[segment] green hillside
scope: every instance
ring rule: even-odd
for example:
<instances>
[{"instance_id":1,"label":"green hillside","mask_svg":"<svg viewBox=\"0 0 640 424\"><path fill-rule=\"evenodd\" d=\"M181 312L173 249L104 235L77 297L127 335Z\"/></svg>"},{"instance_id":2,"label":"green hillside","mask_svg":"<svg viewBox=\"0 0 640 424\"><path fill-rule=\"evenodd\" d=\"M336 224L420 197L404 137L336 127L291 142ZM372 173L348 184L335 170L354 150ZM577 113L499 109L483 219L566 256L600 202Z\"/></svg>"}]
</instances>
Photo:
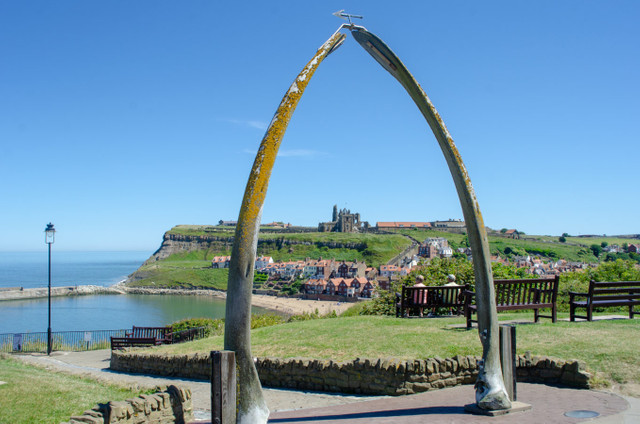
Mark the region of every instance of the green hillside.
<instances>
[{"instance_id":1,"label":"green hillside","mask_svg":"<svg viewBox=\"0 0 640 424\"><path fill-rule=\"evenodd\" d=\"M276 261L284 261L322 258L349 261L364 261L369 266L377 267L386 263L410 245L412 239L421 242L430 237L445 237L453 249L469 246L466 234L423 229L399 229L387 234L329 233L310 232L309 229L293 230L274 229L270 227L261 227L257 255L271 256ZM210 262L214 256L230 255L235 228L226 226L178 225L168 231L167 235L176 235L197 246L208 240L207 247L172 254L165 259L142 266L136 273L129 286L139 286L226 289L228 270L211 269ZM620 258L609 258L604 254L597 258L590 247L595 244L600 245L605 242L611 245L638 243L639 239L606 237L567 237L565 242L559 242L558 237L527 235L517 240L493 234L488 236L491 253L507 258L524 255L538 256L550 260L564 259L570 261L592 263Z\"/></svg>"},{"instance_id":2,"label":"green hillside","mask_svg":"<svg viewBox=\"0 0 640 424\"><path fill-rule=\"evenodd\" d=\"M272 256L274 261L303 260L307 258L316 259L320 258L350 261L365 261L367 265L377 267L387 262L411 245L411 240L399 234L359 234L302 232L298 233L284 232L266 232L260 234L257 255ZM170 230L168 234L178 234L195 240L200 237L212 236L220 238L228 238L228 242L220 244L220 248L211 248L175 253L163 260L153 262L138 269L135 274L135 281L129 281L128 286L140 286L186 288L210 288L226 290L228 270L211 269L211 259L215 256L230 255L231 238L233 237L233 228L213 226L176 226Z\"/></svg>"},{"instance_id":3,"label":"green hillside","mask_svg":"<svg viewBox=\"0 0 640 424\"><path fill-rule=\"evenodd\" d=\"M491 254L508 258L518 255L527 255L538 256L549 259L564 259L568 261L595 263L599 261L589 247L594 244L600 245L604 242L610 245L639 244L640 240L636 238L606 237L567 237L565 242L559 242L559 236L548 236L524 235L519 240L497 235L488 235ZM398 229L393 232L406 235L423 242L427 237L445 237L449 242L450 246L454 249L467 246L467 239L464 234L452 233L434 230L416 229ZM605 257L600 257L601 261ZM625 257L621 259L630 259Z\"/></svg>"}]
</instances>

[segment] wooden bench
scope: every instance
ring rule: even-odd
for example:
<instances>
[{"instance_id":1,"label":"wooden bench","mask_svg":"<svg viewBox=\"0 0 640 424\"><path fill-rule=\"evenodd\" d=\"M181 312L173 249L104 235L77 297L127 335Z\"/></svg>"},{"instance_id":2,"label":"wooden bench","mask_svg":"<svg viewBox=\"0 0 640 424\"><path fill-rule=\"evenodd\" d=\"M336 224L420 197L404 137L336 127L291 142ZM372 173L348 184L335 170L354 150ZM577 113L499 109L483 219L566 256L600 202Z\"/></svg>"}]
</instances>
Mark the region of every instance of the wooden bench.
<instances>
[{"instance_id":1,"label":"wooden bench","mask_svg":"<svg viewBox=\"0 0 640 424\"><path fill-rule=\"evenodd\" d=\"M132 331L125 334L125 337L140 338L154 338L162 343L168 344L172 343L172 332L171 327L141 327L133 326Z\"/></svg>"},{"instance_id":2,"label":"wooden bench","mask_svg":"<svg viewBox=\"0 0 640 424\"><path fill-rule=\"evenodd\" d=\"M125 333L125 337L111 337L111 349L121 349L127 347L132 347L153 346L163 344L171 344L173 341L173 334L171 331L171 327L139 327L133 326L131 331Z\"/></svg>"},{"instance_id":3,"label":"wooden bench","mask_svg":"<svg viewBox=\"0 0 640 424\"><path fill-rule=\"evenodd\" d=\"M111 337L111 350L118 350L123 349L127 347L143 347L154 346L162 344L159 340L153 337Z\"/></svg>"},{"instance_id":4,"label":"wooden bench","mask_svg":"<svg viewBox=\"0 0 640 424\"><path fill-rule=\"evenodd\" d=\"M640 313L634 310L634 305L640 305L640 281L608 282L598 282L591 280L588 293L569 292L570 298L570 321L575 321L575 318L582 318L592 322L594 308L605 307L629 307L629 318L633 319L634 315ZM586 316L575 315L576 308L586 308ZM584 297L586 300L575 300L579 297Z\"/></svg>"},{"instance_id":5,"label":"wooden bench","mask_svg":"<svg viewBox=\"0 0 640 424\"><path fill-rule=\"evenodd\" d=\"M540 317L551 318L554 323L557 321L557 309L556 305L559 282L559 275L553 278L531 279L494 280L495 295L497 311L518 310L534 310L534 319L537 323ZM478 321L472 319L472 315L477 312L477 306L474 302L476 292L466 291L465 296L464 311L467 323L467 328L472 328L472 323ZM551 315L540 315L540 309L547 309L551 309Z\"/></svg>"},{"instance_id":6,"label":"wooden bench","mask_svg":"<svg viewBox=\"0 0 640 424\"><path fill-rule=\"evenodd\" d=\"M397 293L396 304L396 317L402 317L421 316L421 311L427 311L439 308L449 308L453 310L458 314L462 312L464 305L464 293L469 289L468 285L463 286L439 286L417 287L402 287L402 293Z\"/></svg>"}]
</instances>

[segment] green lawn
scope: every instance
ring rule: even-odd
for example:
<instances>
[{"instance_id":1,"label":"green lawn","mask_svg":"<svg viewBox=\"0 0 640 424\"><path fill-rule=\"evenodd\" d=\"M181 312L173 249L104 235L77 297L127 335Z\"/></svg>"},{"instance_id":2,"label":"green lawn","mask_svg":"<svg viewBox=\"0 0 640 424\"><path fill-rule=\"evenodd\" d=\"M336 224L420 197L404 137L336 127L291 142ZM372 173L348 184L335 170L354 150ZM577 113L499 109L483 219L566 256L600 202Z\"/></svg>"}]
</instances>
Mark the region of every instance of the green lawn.
<instances>
[{"instance_id":1,"label":"green lawn","mask_svg":"<svg viewBox=\"0 0 640 424\"><path fill-rule=\"evenodd\" d=\"M122 400L138 396L142 392L104 384L91 380L60 373L56 373L39 368L30 366L4 355L0 357L0 380L7 383L0 386L0 423L23 424L33 424L38 423L55 424L68 420L73 415L79 415L99 403Z\"/></svg>"},{"instance_id":2,"label":"green lawn","mask_svg":"<svg viewBox=\"0 0 640 424\"><path fill-rule=\"evenodd\" d=\"M358 358L392 357L402 359L423 359L436 356L449 357L457 355L481 355L481 347L477 331L451 326L464 323L464 318L412 319L399 319L392 317L370 316L357 316L294 322L252 330L252 351L255 356L278 357L302 357L343 361ZM517 325L517 353L522 354L528 351L535 355L545 355L565 359L579 359L585 361L590 369L599 373L602 379L621 383L625 382L640 383L640 359L637 353L640 349L640 320L614 320L572 323L560 321L555 324L543 318L542 323L535 325ZM150 351L176 354L184 353L207 352L223 348L223 336L217 336L185 344L162 346ZM533 321L533 313L499 314L500 320Z\"/></svg>"}]
</instances>

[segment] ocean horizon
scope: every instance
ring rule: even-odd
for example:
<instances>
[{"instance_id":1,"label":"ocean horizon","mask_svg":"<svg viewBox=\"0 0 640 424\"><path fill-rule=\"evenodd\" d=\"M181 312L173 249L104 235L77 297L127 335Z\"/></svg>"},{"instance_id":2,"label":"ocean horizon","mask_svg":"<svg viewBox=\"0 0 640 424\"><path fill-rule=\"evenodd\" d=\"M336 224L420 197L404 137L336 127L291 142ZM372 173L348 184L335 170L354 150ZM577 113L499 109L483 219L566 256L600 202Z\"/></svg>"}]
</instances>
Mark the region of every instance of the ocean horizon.
<instances>
[{"instance_id":1,"label":"ocean horizon","mask_svg":"<svg viewBox=\"0 0 640 424\"><path fill-rule=\"evenodd\" d=\"M169 295L93 295L58 297L52 298L52 331L80 331L125 329L134 326L164 326L184 318L223 318L225 313L225 300L213 296ZM94 285L110 286L124 280L154 253L147 251L132 251L102 252L90 251L68 252L52 252L52 286ZM0 252L0 287L46 288L48 284L48 252ZM10 333L47 332L48 298L0 301L0 334ZM262 308L254 308L255 312L266 311Z\"/></svg>"},{"instance_id":2,"label":"ocean horizon","mask_svg":"<svg viewBox=\"0 0 640 424\"><path fill-rule=\"evenodd\" d=\"M51 260L51 282L53 287L64 286L87 285L110 286L124 280L144 263L151 255L153 251L57 251L53 250ZM48 251L44 248L43 251L9 252L0 252L0 288L7 287L40 288L48 287Z\"/></svg>"}]
</instances>

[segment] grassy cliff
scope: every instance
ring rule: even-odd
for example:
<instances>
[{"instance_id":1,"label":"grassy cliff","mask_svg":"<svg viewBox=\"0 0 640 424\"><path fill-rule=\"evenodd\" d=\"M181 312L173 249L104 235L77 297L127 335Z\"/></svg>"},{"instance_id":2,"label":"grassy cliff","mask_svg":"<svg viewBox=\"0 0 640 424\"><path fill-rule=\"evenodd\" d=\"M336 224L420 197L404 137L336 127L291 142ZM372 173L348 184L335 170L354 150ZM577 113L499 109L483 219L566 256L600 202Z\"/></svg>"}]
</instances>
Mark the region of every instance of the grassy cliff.
<instances>
[{"instance_id":1,"label":"grassy cliff","mask_svg":"<svg viewBox=\"0 0 640 424\"><path fill-rule=\"evenodd\" d=\"M211 268L211 259L215 256L230 255L234 232L233 228L213 226L176 226L165 234L163 245L158 252L132 275L127 284L133 286L181 288L209 288L226 290L228 270ZM299 232L265 232L260 233L257 254L272 257L274 261L304 260L306 258L320 258L350 261L364 261L370 266L378 266L384 264L411 245L411 240L399 234L362 234Z\"/></svg>"},{"instance_id":2,"label":"grassy cliff","mask_svg":"<svg viewBox=\"0 0 640 424\"><path fill-rule=\"evenodd\" d=\"M319 233L307 228L282 230L263 226L260 233L257 251L258 255L270 256L276 261L303 260L307 258L316 259L320 258L350 261L364 261L369 266L377 267L384 264L411 245L412 239L421 242L430 237L445 237L453 249L469 246L466 234L420 229L402 229L386 234ZM209 288L226 290L228 271L209 268L211 260L214 256L230 255L235 231L234 227L216 226L179 225L165 233L162 246L128 281L129 286L171 287L176 288ZM558 237L525 235L519 240L497 235L488 235L491 254L508 258L520 255L538 256L548 260L564 259L570 261L592 263L598 262L589 246L605 242L612 244L637 243L639 239L604 237L567 237L565 242L559 242Z\"/></svg>"}]
</instances>

